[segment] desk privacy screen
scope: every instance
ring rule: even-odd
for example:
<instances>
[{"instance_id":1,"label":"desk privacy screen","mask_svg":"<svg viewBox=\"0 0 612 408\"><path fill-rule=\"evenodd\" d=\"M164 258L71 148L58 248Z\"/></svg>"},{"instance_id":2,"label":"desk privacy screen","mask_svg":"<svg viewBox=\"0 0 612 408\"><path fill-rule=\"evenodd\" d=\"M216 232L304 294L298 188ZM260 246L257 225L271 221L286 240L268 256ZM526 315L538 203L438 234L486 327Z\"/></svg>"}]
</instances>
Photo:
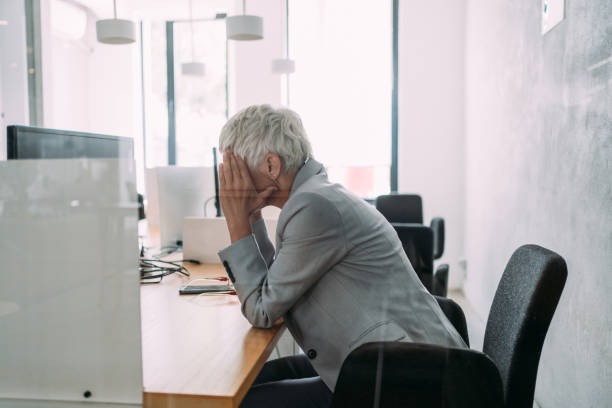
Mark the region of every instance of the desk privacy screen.
<instances>
[{"instance_id":1,"label":"desk privacy screen","mask_svg":"<svg viewBox=\"0 0 612 408\"><path fill-rule=\"evenodd\" d=\"M58 159L54 160L20 160L0 162L0 406L15 406L15 400L26 400L26 406L57 406L59 401L90 405L94 403L121 404L142 404L142 377L137 229L137 208L133 160L126 159Z\"/></svg>"}]
</instances>

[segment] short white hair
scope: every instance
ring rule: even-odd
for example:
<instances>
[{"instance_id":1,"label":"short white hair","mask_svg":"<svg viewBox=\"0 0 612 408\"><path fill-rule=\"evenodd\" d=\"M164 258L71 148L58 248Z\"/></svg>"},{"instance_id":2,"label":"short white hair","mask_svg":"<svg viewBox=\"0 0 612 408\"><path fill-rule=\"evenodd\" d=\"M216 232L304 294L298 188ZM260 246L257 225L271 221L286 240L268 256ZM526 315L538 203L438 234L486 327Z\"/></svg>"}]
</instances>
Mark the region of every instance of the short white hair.
<instances>
[{"instance_id":1,"label":"short white hair","mask_svg":"<svg viewBox=\"0 0 612 408\"><path fill-rule=\"evenodd\" d=\"M311 146L308 140L299 115L288 109L283 108L275 109L268 104L247 107L230 118L221 130L219 146L221 152L228 150L245 159L248 165L255 168L261 164L266 154L275 152L281 159L285 172L296 172L312 154Z\"/></svg>"}]
</instances>

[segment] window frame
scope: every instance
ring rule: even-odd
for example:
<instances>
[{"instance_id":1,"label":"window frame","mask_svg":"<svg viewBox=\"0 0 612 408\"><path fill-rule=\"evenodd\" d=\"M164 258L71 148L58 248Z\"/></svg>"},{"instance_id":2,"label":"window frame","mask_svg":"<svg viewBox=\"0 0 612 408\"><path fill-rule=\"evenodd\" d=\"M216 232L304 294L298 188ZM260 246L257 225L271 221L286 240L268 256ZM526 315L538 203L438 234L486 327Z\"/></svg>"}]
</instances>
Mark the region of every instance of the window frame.
<instances>
[{"instance_id":1,"label":"window frame","mask_svg":"<svg viewBox=\"0 0 612 408\"><path fill-rule=\"evenodd\" d=\"M391 40L392 50L392 84L391 107L391 145L390 184L390 192L398 192L398 51L399 47L398 28L399 0L390 0L392 3L392 36ZM176 165L176 125L174 71L174 38L173 31L174 21L166 21L166 52L167 98L168 120L168 165ZM228 52L226 52L226 118L228 118L229 110L228 75ZM226 41L226 51L228 46Z\"/></svg>"}]
</instances>

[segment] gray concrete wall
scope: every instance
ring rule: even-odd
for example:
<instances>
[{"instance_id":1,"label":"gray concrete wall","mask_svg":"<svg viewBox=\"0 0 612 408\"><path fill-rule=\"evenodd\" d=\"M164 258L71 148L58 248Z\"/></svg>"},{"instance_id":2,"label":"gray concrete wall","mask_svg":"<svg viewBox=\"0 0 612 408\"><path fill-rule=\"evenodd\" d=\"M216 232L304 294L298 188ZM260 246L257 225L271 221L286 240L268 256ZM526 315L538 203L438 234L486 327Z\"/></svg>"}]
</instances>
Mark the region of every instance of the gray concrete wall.
<instances>
[{"instance_id":1,"label":"gray concrete wall","mask_svg":"<svg viewBox=\"0 0 612 408\"><path fill-rule=\"evenodd\" d=\"M566 0L565 20L543 37L540 32L540 0L469 0L466 17L466 197L466 250L468 266L465 292L480 314L486 318L493 295L504 266L514 249L525 243L537 243L560 253L568 263L569 275L565 290L548 334L541 359L535 400L542 407L612 407L612 227L612 2L608 0Z\"/></svg>"}]
</instances>

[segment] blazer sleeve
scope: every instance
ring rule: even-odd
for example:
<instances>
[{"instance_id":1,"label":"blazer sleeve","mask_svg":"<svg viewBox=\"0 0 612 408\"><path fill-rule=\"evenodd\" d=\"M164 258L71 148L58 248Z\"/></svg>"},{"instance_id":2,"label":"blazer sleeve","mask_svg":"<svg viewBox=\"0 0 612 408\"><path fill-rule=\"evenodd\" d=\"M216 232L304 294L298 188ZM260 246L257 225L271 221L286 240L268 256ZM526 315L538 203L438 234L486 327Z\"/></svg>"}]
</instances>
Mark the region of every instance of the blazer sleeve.
<instances>
[{"instance_id":1,"label":"blazer sleeve","mask_svg":"<svg viewBox=\"0 0 612 408\"><path fill-rule=\"evenodd\" d=\"M302 193L293 200L290 208L286 205L287 214L280 232L281 247L274 261L269 267L261 254L253 235L243 238L221 251L219 255L233 282L242 306L242 312L254 327L270 327L292 307L305 292L317 282L320 277L343 259L349 250L345 235L341 217L335 206L324 197L314 193Z\"/></svg>"},{"instance_id":2,"label":"blazer sleeve","mask_svg":"<svg viewBox=\"0 0 612 408\"><path fill-rule=\"evenodd\" d=\"M252 231L258 246L261 254L265 261L267 266L270 266L274 259L275 249L272 243L269 238L266 227L264 219L260 219L251 224Z\"/></svg>"}]
</instances>

